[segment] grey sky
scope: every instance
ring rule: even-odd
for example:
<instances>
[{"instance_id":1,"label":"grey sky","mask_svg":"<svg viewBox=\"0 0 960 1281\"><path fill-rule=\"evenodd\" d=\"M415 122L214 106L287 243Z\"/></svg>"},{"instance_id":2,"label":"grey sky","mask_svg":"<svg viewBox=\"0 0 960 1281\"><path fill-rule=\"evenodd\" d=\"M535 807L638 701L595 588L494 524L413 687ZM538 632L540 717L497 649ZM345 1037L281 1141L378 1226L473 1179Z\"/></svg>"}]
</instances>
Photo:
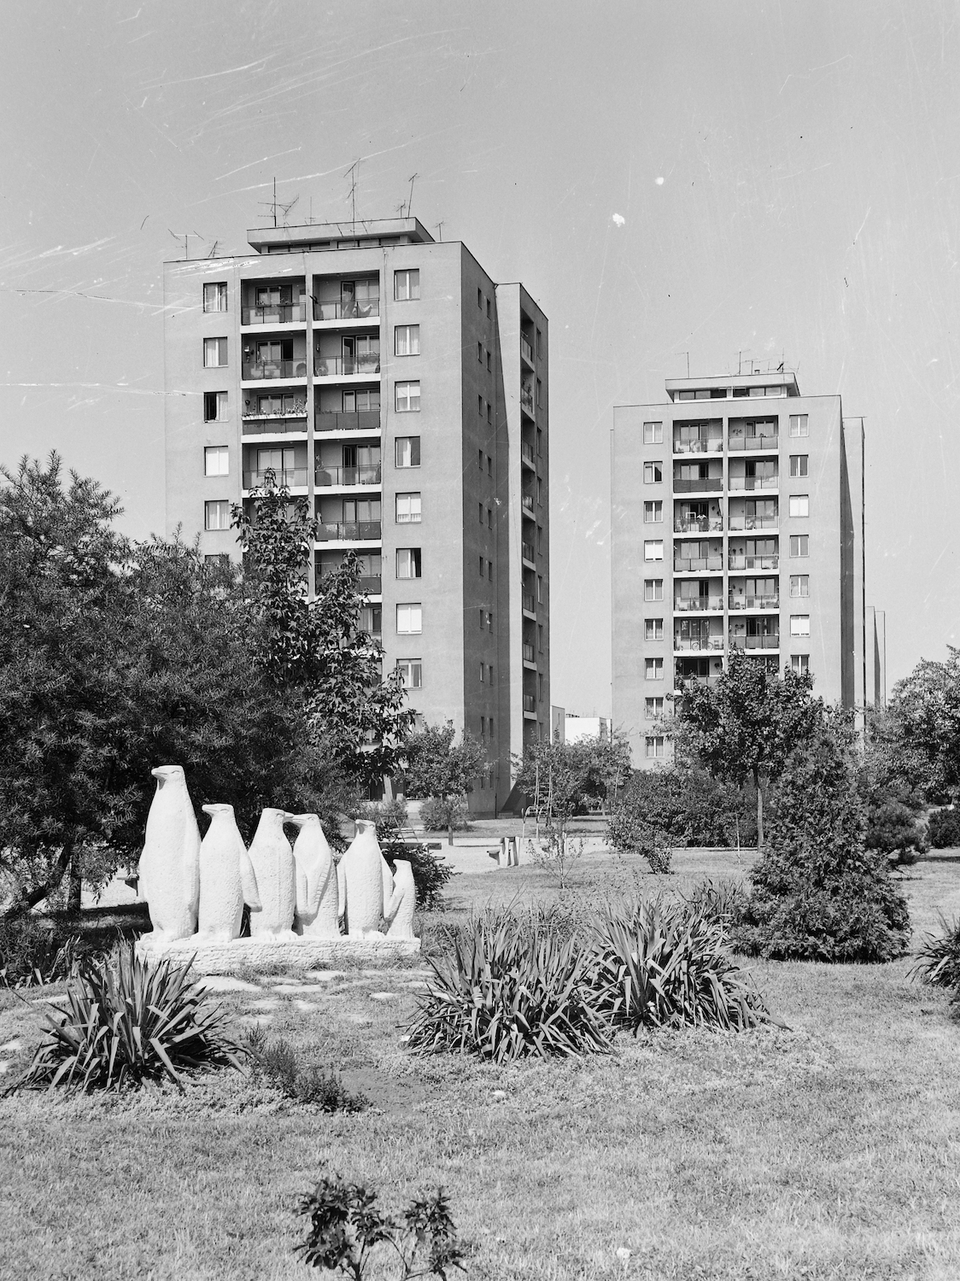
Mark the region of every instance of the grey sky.
<instances>
[{"instance_id":1,"label":"grey sky","mask_svg":"<svg viewBox=\"0 0 960 1281\"><path fill-rule=\"evenodd\" d=\"M171 232L190 233L190 254L243 252L246 228L260 225L274 174L292 222L343 218L349 210L344 170L360 156L359 215L393 215L417 172L412 212L436 235L463 240L498 280L522 279L551 317L554 700L582 713L609 712L609 433L612 404L662 399L664 377L697 374L736 371L738 357L797 366L804 394L842 393L846 416L865 416L868 441L868 599L887 612L890 680L960 641L957 576L960 365L960 10L955 3L775 3L545 0L390 4L231 0L63 3L7 0L0 136L0 459L59 449L69 463L122 495L128 530L139 535L163 528L161 261L183 255Z\"/></svg>"}]
</instances>

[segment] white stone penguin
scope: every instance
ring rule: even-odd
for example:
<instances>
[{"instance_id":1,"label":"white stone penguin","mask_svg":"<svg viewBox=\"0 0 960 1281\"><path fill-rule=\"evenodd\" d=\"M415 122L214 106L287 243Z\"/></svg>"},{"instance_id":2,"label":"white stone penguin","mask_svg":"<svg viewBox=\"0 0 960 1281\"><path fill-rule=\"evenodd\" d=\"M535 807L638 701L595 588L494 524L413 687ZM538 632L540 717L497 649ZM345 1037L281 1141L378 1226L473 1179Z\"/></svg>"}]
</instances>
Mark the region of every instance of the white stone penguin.
<instances>
[{"instance_id":1,"label":"white stone penguin","mask_svg":"<svg viewBox=\"0 0 960 1281\"><path fill-rule=\"evenodd\" d=\"M299 828L299 833L294 843L293 854L297 872L297 891L295 932L314 938L340 938L338 922L338 889L335 863L318 816L314 814L304 814L291 817L290 822Z\"/></svg>"},{"instance_id":2,"label":"white stone penguin","mask_svg":"<svg viewBox=\"0 0 960 1281\"><path fill-rule=\"evenodd\" d=\"M148 937L156 945L190 937L196 932L199 900L199 861L200 835L193 807L187 789L183 768L177 765L163 765L150 770L157 781L157 788L147 817L144 846L139 861L139 897L148 904L153 931Z\"/></svg>"},{"instance_id":3,"label":"white stone penguin","mask_svg":"<svg viewBox=\"0 0 960 1281\"><path fill-rule=\"evenodd\" d=\"M413 919L416 902L416 891L411 862L397 859L394 865L394 891L384 910L384 916L389 923L387 936L391 938L411 939L415 937L413 930Z\"/></svg>"},{"instance_id":4,"label":"white stone penguin","mask_svg":"<svg viewBox=\"0 0 960 1281\"><path fill-rule=\"evenodd\" d=\"M249 857L255 874L260 906L250 914L251 936L295 937L293 926L296 907L296 870L291 845L283 830L284 824L291 821L292 816L281 809L267 808L263 811L249 851Z\"/></svg>"},{"instance_id":5,"label":"white stone penguin","mask_svg":"<svg viewBox=\"0 0 960 1281\"><path fill-rule=\"evenodd\" d=\"M383 937L380 928L385 903L391 899L393 892L393 876L382 855L373 821L356 820L357 831L353 841L341 858L337 867L340 915L343 919L346 932L352 936L368 936Z\"/></svg>"},{"instance_id":6,"label":"white stone penguin","mask_svg":"<svg viewBox=\"0 0 960 1281\"><path fill-rule=\"evenodd\" d=\"M254 870L236 823L233 806L226 804L210 804L201 807L211 818L211 823L201 843L199 856L200 880L198 935L204 942L228 942L239 937L244 902L254 910L261 908Z\"/></svg>"}]
</instances>

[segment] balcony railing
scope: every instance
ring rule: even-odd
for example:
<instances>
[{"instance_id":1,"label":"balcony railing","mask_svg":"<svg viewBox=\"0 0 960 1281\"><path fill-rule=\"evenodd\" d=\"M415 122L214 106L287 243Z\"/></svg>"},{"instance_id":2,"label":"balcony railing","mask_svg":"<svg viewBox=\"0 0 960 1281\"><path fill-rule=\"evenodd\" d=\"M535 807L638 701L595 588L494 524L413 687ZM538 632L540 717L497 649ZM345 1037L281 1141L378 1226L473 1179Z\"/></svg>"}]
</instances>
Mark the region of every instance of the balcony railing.
<instances>
[{"instance_id":1,"label":"balcony railing","mask_svg":"<svg viewBox=\"0 0 960 1281\"><path fill-rule=\"evenodd\" d=\"M315 474L316 483L318 487L335 486L350 486L379 485L381 481L381 465L377 463L357 466L345 466L317 467Z\"/></svg>"},{"instance_id":2,"label":"balcony railing","mask_svg":"<svg viewBox=\"0 0 960 1281\"><path fill-rule=\"evenodd\" d=\"M299 415L291 415L282 417L254 418L243 415L242 434L245 436L263 434L288 434L301 433L306 434L307 430L306 409L304 408Z\"/></svg>"},{"instance_id":3,"label":"balcony railing","mask_svg":"<svg viewBox=\"0 0 960 1281\"><path fill-rule=\"evenodd\" d=\"M379 541L382 535L381 530L381 521L360 521L332 523L325 522L318 527L318 541L365 541L372 540Z\"/></svg>"},{"instance_id":4,"label":"balcony railing","mask_svg":"<svg viewBox=\"0 0 960 1281\"><path fill-rule=\"evenodd\" d=\"M694 479L684 478L674 478L673 483L673 492L678 493L686 493L698 491L717 492L722 491L723 483L721 476Z\"/></svg>"},{"instance_id":5,"label":"balcony railing","mask_svg":"<svg viewBox=\"0 0 960 1281\"><path fill-rule=\"evenodd\" d=\"M379 317L380 311L379 298L372 298L362 301L344 301L314 302L314 321L324 321L345 319L356 320L362 320Z\"/></svg>"},{"instance_id":6,"label":"balcony railing","mask_svg":"<svg viewBox=\"0 0 960 1281\"><path fill-rule=\"evenodd\" d=\"M534 400L532 392L521 390L520 397L521 408L531 417L535 417L534 406Z\"/></svg>"},{"instance_id":7,"label":"balcony railing","mask_svg":"<svg viewBox=\"0 0 960 1281\"><path fill-rule=\"evenodd\" d=\"M535 602L533 594L524 592L522 595L522 609L530 613L535 613Z\"/></svg>"},{"instance_id":8,"label":"balcony railing","mask_svg":"<svg viewBox=\"0 0 960 1281\"><path fill-rule=\"evenodd\" d=\"M534 364L534 353L533 346L525 336L521 335L520 342L521 353L531 366Z\"/></svg>"},{"instance_id":9,"label":"balcony railing","mask_svg":"<svg viewBox=\"0 0 960 1281\"><path fill-rule=\"evenodd\" d=\"M701 572L706 570L723 571L723 559L721 554L716 556L695 558L674 558L674 572Z\"/></svg>"},{"instance_id":10,"label":"balcony railing","mask_svg":"<svg viewBox=\"0 0 960 1281\"><path fill-rule=\"evenodd\" d=\"M318 432L328 432L344 430L360 430L372 432L379 432L381 427L381 415L379 409L352 412L318 411L315 417L315 427Z\"/></svg>"},{"instance_id":11,"label":"balcony railing","mask_svg":"<svg viewBox=\"0 0 960 1281\"><path fill-rule=\"evenodd\" d=\"M730 637L730 648L745 650L761 650L765 649L774 650L779 649L780 641L779 633L770 635Z\"/></svg>"},{"instance_id":12,"label":"balcony railing","mask_svg":"<svg viewBox=\"0 0 960 1281\"><path fill-rule=\"evenodd\" d=\"M314 363L314 373L316 377L345 376L360 375L369 376L380 372L380 352L371 352L349 357L341 356L316 357Z\"/></svg>"},{"instance_id":13,"label":"balcony railing","mask_svg":"<svg viewBox=\"0 0 960 1281\"><path fill-rule=\"evenodd\" d=\"M531 467L535 467L534 456L532 446L523 442L521 445L521 457L523 462L528 464Z\"/></svg>"},{"instance_id":14,"label":"balcony railing","mask_svg":"<svg viewBox=\"0 0 960 1281\"><path fill-rule=\"evenodd\" d=\"M245 326L278 324L283 323L301 322L306 320L306 307L304 302L287 304L269 304L241 309L241 324Z\"/></svg>"},{"instance_id":15,"label":"balcony railing","mask_svg":"<svg viewBox=\"0 0 960 1281\"><path fill-rule=\"evenodd\" d=\"M677 672L675 676L675 680L681 687L695 685L712 687L717 685L720 679L720 674L706 675L693 674L687 675L683 675Z\"/></svg>"},{"instance_id":16,"label":"balcony railing","mask_svg":"<svg viewBox=\"0 0 960 1281\"><path fill-rule=\"evenodd\" d=\"M723 635L694 638L682 638L678 636L674 637L673 647L675 651L695 650L700 651L715 651L724 649L724 640Z\"/></svg>"},{"instance_id":17,"label":"balcony railing","mask_svg":"<svg viewBox=\"0 0 960 1281\"><path fill-rule=\"evenodd\" d=\"M674 532L681 533L701 533L715 531L722 531L723 527L722 517L717 516L713 517L691 517L674 519Z\"/></svg>"},{"instance_id":18,"label":"balcony railing","mask_svg":"<svg viewBox=\"0 0 960 1281\"><path fill-rule=\"evenodd\" d=\"M523 541L521 545L522 558L532 563L535 559L535 551L533 545Z\"/></svg>"},{"instance_id":19,"label":"balcony railing","mask_svg":"<svg viewBox=\"0 0 960 1281\"><path fill-rule=\"evenodd\" d=\"M247 380L267 380L305 378L307 373L307 368L305 360L294 360L264 361L242 362L242 379Z\"/></svg>"},{"instance_id":20,"label":"balcony railing","mask_svg":"<svg viewBox=\"0 0 960 1281\"><path fill-rule=\"evenodd\" d=\"M779 594L771 594L770 595L730 597L728 602L729 610L754 610L779 609Z\"/></svg>"},{"instance_id":21,"label":"balcony railing","mask_svg":"<svg viewBox=\"0 0 960 1281\"><path fill-rule=\"evenodd\" d=\"M728 558L728 567L732 570L777 570L779 565L779 554L757 556L731 553Z\"/></svg>"},{"instance_id":22,"label":"balcony railing","mask_svg":"<svg viewBox=\"0 0 960 1281\"><path fill-rule=\"evenodd\" d=\"M769 516L738 516L732 515L729 517L728 528L732 530L773 529L778 527L779 517L775 515Z\"/></svg>"},{"instance_id":23,"label":"balcony railing","mask_svg":"<svg viewBox=\"0 0 960 1281\"><path fill-rule=\"evenodd\" d=\"M308 472L306 467L301 468L271 469L263 469L243 472L243 485L244 489L262 488L269 470L274 475L276 485L291 487L306 487Z\"/></svg>"},{"instance_id":24,"label":"balcony railing","mask_svg":"<svg viewBox=\"0 0 960 1281\"><path fill-rule=\"evenodd\" d=\"M765 435L763 436L730 436L728 443L728 449L735 452L740 451L750 451L768 449L775 449L779 447L779 435Z\"/></svg>"},{"instance_id":25,"label":"balcony railing","mask_svg":"<svg viewBox=\"0 0 960 1281\"><path fill-rule=\"evenodd\" d=\"M719 596L702 596L693 598L674 598L674 612L702 612L706 611L719 612L723 610L724 606L723 598Z\"/></svg>"},{"instance_id":26,"label":"balcony railing","mask_svg":"<svg viewBox=\"0 0 960 1281\"><path fill-rule=\"evenodd\" d=\"M673 452L677 454L723 452L723 442L722 437L711 437L697 440L673 440Z\"/></svg>"},{"instance_id":27,"label":"balcony railing","mask_svg":"<svg viewBox=\"0 0 960 1281\"><path fill-rule=\"evenodd\" d=\"M524 494L522 497L522 505L524 512L532 516L534 511L534 498L530 495Z\"/></svg>"},{"instance_id":28,"label":"balcony railing","mask_svg":"<svg viewBox=\"0 0 960 1281\"><path fill-rule=\"evenodd\" d=\"M365 593L373 595L378 595L382 593L382 575L366 575L360 577L360 590Z\"/></svg>"},{"instance_id":29,"label":"balcony railing","mask_svg":"<svg viewBox=\"0 0 960 1281\"><path fill-rule=\"evenodd\" d=\"M524 643L522 646L522 652L523 660L527 662L534 663L535 661L535 653L533 645Z\"/></svg>"},{"instance_id":30,"label":"balcony railing","mask_svg":"<svg viewBox=\"0 0 960 1281\"><path fill-rule=\"evenodd\" d=\"M760 477L734 476L728 477L728 490L748 491L778 489L779 485L779 475Z\"/></svg>"},{"instance_id":31,"label":"balcony railing","mask_svg":"<svg viewBox=\"0 0 960 1281\"><path fill-rule=\"evenodd\" d=\"M523 711L529 713L536 713L536 700L534 695L528 694L523 694L522 699Z\"/></svg>"}]
</instances>

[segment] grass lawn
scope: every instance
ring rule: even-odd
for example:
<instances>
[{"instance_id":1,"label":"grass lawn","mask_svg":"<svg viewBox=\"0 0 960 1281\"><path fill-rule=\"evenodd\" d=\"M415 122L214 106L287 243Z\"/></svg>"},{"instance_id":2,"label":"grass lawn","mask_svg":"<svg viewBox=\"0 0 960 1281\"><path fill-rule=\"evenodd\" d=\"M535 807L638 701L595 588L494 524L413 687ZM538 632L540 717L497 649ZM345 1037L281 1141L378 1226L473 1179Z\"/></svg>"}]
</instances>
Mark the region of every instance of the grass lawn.
<instances>
[{"instance_id":1,"label":"grass lawn","mask_svg":"<svg viewBox=\"0 0 960 1281\"><path fill-rule=\"evenodd\" d=\"M736 1034L691 1033L619 1038L613 1055L576 1062L536 1062L495 1070L465 1059L414 1059L398 1045L424 980L421 966L387 971L352 970L323 983L264 976L259 991L223 994L239 1019L258 1022L342 1071L347 1086L367 1092L373 1106L359 1114L329 1116L287 1104L232 1071L196 1080L183 1096L163 1087L110 1099L28 1094L0 1100L0 1277L262 1281L311 1275L290 1253L302 1229L291 1209L298 1193L310 1187L321 1165L379 1188L388 1207L438 1182L449 1191L458 1228L472 1245L466 1276L494 1281L610 1278L762 1281L775 1278L954 1281L960 1276L960 1024L950 1019L945 998L910 981L905 960L876 968L754 962L750 967L771 1008L793 1029ZM655 878L602 852L587 854L574 870L570 904L616 899L660 885L675 893L706 875L745 875L733 852L680 851L671 876ZM425 925L425 951L441 945L442 923L489 902L533 903L557 898L554 877L523 866L455 879L444 916ZM907 871L904 883L918 934L936 927L936 911L960 914L960 854L937 852ZM25 1053L36 1037L38 1008L0 991L0 1047L18 1039Z\"/></svg>"}]
</instances>

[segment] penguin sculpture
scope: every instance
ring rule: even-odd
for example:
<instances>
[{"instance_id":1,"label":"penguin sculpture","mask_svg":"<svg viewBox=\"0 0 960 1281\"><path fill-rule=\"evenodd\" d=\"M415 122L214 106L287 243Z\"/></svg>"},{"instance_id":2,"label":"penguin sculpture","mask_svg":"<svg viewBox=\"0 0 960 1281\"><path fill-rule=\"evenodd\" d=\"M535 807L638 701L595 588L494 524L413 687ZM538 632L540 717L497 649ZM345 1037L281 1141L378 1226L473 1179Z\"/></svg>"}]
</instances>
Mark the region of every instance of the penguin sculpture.
<instances>
[{"instance_id":1,"label":"penguin sculpture","mask_svg":"<svg viewBox=\"0 0 960 1281\"><path fill-rule=\"evenodd\" d=\"M251 911L250 918L251 936L295 937L293 926L296 907L296 868L290 843L282 829L294 817L281 809L267 808L263 811L249 851L249 857L255 875L260 907Z\"/></svg>"},{"instance_id":2,"label":"penguin sculpture","mask_svg":"<svg viewBox=\"0 0 960 1281\"><path fill-rule=\"evenodd\" d=\"M235 820L233 806L226 804L210 804L201 807L211 818L211 823L201 843L199 856L200 880L198 935L203 942L227 942L239 937L244 902L253 910L261 909L255 873Z\"/></svg>"},{"instance_id":3,"label":"penguin sculpture","mask_svg":"<svg viewBox=\"0 0 960 1281\"><path fill-rule=\"evenodd\" d=\"M297 874L296 918L294 929L296 933L315 938L338 938L340 934L338 923L338 890L335 864L318 816L314 814L304 814L291 817L290 822L300 829L294 844L293 853Z\"/></svg>"},{"instance_id":4,"label":"penguin sculpture","mask_svg":"<svg viewBox=\"0 0 960 1281\"><path fill-rule=\"evenodd\" d=\"M394 892L384 910L384 915L389 924L386 936L392 938L411 939L415 937L412 925L416 901L416 893L412 867L410 861L397 859L394 865Z\"/></svg>"},{"instance_id":5,"label":"penguin sculpture","mask_svg":"<svg viewBox=\"0 0 960 1281\"><path fill-rule=\"evenodd\" d=\"M199 861L200 835L193 807L187 789L183 768L177 765L164 765L152 769L150 774L157 779L157 788L147 817L144 846L139 861L139 895L148 905L153 931L149 937L152 942L162 944L189 937L196 933L199 898Z\"/></svg>"},{"instance_id":6,"label":"penguin sculpture","mask_svg":"<svg viewBox=\"0 0 960 1281\"><path fill-rule=\"evenodd\" d=\"M345 932L352 936L368 936L383 937L380 928L385 903L391 899L393 892L393 876L382 855L373 821L357 820L357 831L353 841L338 863L337 870L340 915L344 921Z\"/></svg>"}]
</instances>

